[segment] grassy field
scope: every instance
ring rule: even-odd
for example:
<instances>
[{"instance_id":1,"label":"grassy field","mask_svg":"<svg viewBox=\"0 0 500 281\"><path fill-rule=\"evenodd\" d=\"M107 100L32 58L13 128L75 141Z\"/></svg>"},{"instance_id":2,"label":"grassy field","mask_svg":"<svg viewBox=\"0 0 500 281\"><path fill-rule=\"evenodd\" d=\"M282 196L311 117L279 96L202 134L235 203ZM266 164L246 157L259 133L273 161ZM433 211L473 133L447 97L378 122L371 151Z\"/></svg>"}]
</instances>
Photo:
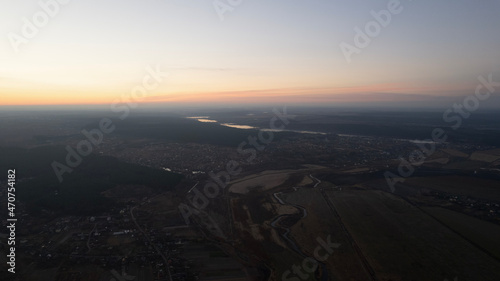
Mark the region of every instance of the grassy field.
<instances>
[{"instance_id":1,"label":"grassy field","mask_svg":"<svg viewBox=\"0 0 500 281\"><path fill-rule=\"evenodd\" d=\"M500 263L458 235L424 212L392 194L380 191L346 191L329 191L328 196L335 206L348 230L359 246L374 270L379 280L436 280L453 279L456 275L459 280L500 280Z\"/></svg>"}]
</instances>

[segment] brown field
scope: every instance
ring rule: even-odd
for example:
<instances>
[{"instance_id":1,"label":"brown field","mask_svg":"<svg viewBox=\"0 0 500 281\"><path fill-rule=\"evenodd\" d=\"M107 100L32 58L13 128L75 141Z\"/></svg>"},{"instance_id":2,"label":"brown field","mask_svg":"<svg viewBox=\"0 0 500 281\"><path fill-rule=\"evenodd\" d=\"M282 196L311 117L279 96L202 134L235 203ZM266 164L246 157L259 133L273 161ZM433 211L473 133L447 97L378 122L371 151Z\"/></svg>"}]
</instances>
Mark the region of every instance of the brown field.
<instances>
[{"instance_id":1,"label":"brown field","mask_svg":"<svg viewBox=\"0 0 500 281\"><path fill-rule=\"evenodd\" d=\"M233 220L233 224L234 230L238 237L248 236L252 237L252 240L261 242L267 240L280 246L286 249L286 244L280 239L278 234L275 229L270 226L270 221L266 221L265 223L255 223L248 207L244 202L244 200L238 198L230 199ZM297 211L294 209L288 210L292 213ZM262 236L266 233L266 237Z\"/></svg>"},{"instance_id":2,"label":"brown field","mask_svg":"<svg viewBox=\"0 0 500 281\"><path fill-rule=\"evenodd\" d=\"M491 163L495 161L500 159L500 155L496 154L498 150L494 150L492 151L480 151L472 153L470 157L470 160L477 161L479 161Z\"/></svg>"},{"instance_id":3,"label":"brown field","mask_svg":"<svg viewBox=\"0 0 500 281\"><path fill-rule=\"evenodd\" d=\"M328 240L329 235L332 242L341 244L340 248L336 249L328 258L325 263L329 273L329 280L371 280L361 261L335 215L328 205L319 188L300 188L293 192L291 187L301 184L310 185L314 182L308 176L304 176L304 169L296 170L296 174L289 170L283 171L267 171L256 176L248 176L238 181L240 183L263 184L263 180L270 176L280 176L282 181L289 187L280 197L288 203L300 205L306 208L308 213L306 218L299 219L302 214L301 210L291 205L280 205L273 196L273 192L248 192L245 196L230 199L230 203L232 212L234 237L246 245L246 251L257 254L265 252L268 260L273 266L271 280L282 280L283 273L287 270L291 270L293 265L301 265L305 258L295 252L290 245L281 235L285 230L275 229L271 226L271 222L278 214L294 214L298 221L294 224L294 219L286 218L282 220L283 225L292 224L289 236L307 256L314 257L314 251L320 244L317 239ZM314 280L312 274L308 280ZM298 277L291 274L289 278ZM273 187L281 185L274 183ZM328 186L327 182L321 186Z\"/></svg>"},{"instance_id":4,"label":"brown field","mask_svg":"<svg viewBox=\"0 0 500 281\"><path fill-rule=\"evenodd\" d=\"M445 152L445 153L450 155L450 156L466 158L470 156L469 155L463 152L453 149L442 149L441 151Z\"/></svg>"},{"instance_id":5,"label":"brown field","mask_svg":"<svg viewBox=\"0 0 500 281\"><path fill-rule=\"evenodd\" d=\"M449 162L449 158L435 158L437 159L434 159L430 160L424 162L426 163L432 163L447 164Z\"/></svg>"},{"instance_id":6,"label":"brown field","mask_svg":"<svg viewBox=\"0 0 500 281\"><path fill-rule=\"evenodd\" d=\"M282 171L268 171L255 175L249 176L239 180L230 183L229 191L233 193L242 194L246 194L253 188L259 187L263 191L273 188L282 184L287 180L289 176L291 171L284 170Z\"/></svg>"},{"instance_id":7,"label":"brown field","mask_svg":"<svg viewBox=\"0 0 500 281\"><path fill-rule=\"evenodd\" d=\"M335 250L325 262L330 273L336 276L330 280L371 280L349 240L340 223L322 195L320 189L305 188L283 196L286 202L297 204L306 208L308 213L307 217L302 219L291 228L291 236L306 254L312 257L314 250L319 244L316 238L321 238L326 240L329 234L332 242L342 244L339 248Z\"/></svg>"},{"instance_id":8,"label":"brown field","mask_svg":"<svg viewBox=\"0 0 500 281\"><path fill-rule=\"evenodd\" d=\"M482 152L488 154L493 155L500 156L500 149L493 149L491 150L484 151Z\"/></svg>"},{"instance_id":9,"label":"brown field","mask_svg":"<svg viewBox=\"0 0 500 281\"><path fill-rule=\"evenodd\" d=\"M472 170L470 171L481 169L479 168L484 167L485 163L480 161L473 161L465 160L463 161L453 162L445 165L441 168L448 169L453 169L468 170Z\"/></svg>"},{"instance_id":10,"label":"brown field","mask_svg":"<svg viewBox=\"0 0 500 281\"><path fill-rule=\"evenodd\" d=\"M291 170L268 170L258 173L246 176L242 178L232 181L228 184L230 192L238 194L246 194L252 189L257 187L262 191L266 191L273 188L278 186L286 182L292 174L309 171L313 171L326 168L324 166L305 164L303 169ZM301 182L294 183L299 186L305 186L314 182L308 177L303 177Z\"/></svg>"},{"instance_id":11,"label":"brown field","mask_svg":"<svg viewBox=\"0 0 500 281\"><path fill-rule=\"evenodd\" d=\"M358 168L347 170L342 171L342 173L355 173L366 172L370 171L370 168L365 167L363 168Z\"/></svg>"},{"instance_id":12,"label":"brown field","mask_svg":"<svg viewBox=\"0 0 500 281\"><path fill-rule=\"evenodd\" d=\"M478 219L464 214L443 208L437 207L425 207L424 210L444 224L452 229L473 243L477 245L500 260L500 226L495 224Z\"/></svg>"},{"instance_id":13,"label":"brown field","mask_svg":"<svg viewBox=\"0 0 500 281\"><path fill-rule=\"evenodd\" d=\"M299 184L296 185L298 186L307 186L312 184L315 182L308 176L304 176L302 180Z\"/></svg>"},{"instance_id":14,"label":"brown field","mask_svg":"<svg viewBox=\"0 0 500 281\"><path fill-rule=\"evenodd\" d=\"M344 223L375 271L379 280L437 280L452 279L455 275L461 280L500 280L500 262L492 258L486 253L474 246L427 214L403 200L389 193L378 191L328 191L329 197L336 207Z\"/></svg>"}]
</instances>

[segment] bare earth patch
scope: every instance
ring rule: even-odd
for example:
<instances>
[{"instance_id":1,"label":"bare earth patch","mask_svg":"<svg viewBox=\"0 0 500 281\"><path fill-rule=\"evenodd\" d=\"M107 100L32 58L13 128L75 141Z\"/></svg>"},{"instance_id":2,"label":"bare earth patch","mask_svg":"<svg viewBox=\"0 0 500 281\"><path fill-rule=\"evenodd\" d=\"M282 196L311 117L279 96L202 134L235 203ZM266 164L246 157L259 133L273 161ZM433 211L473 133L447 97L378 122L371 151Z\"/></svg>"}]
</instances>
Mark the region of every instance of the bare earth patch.
<instances>
[{"instance_id":1,"label":"bare earth patch","mask_svg":"<svg viewBox=\"0 0 500 281\"><path fill-rule=\"evenodd\" d=\"M500 150L492 150L488 151L479 151L472 153L470 159L474 161L479 161L491 163L495 161L500 159Z\"/></svg>"},{"instance_id":2,"label":"bare earth patch","mask_svg":"<svg viewBox=\"0 0 500 281\"><path fill-rule=\"evenodd\" d=\"M288 178L290 174L290 171L282 172L284 171L273 171L276 173L268 174L259 174L250 176L234 182L231 185L229 189L230 192L240 194L246 194L253 188L258 187L265 191L280 185L284 183Z\"/></svg>"}]
</instances>

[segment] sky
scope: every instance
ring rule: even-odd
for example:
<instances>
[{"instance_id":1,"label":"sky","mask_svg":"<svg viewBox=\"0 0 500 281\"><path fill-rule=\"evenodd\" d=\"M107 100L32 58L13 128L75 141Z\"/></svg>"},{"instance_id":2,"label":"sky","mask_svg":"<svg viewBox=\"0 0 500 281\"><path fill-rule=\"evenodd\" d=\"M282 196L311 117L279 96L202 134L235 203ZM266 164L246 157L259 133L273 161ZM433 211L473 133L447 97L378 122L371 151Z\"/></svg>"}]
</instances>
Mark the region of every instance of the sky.
<instances>
[{"instance_id":1,"label":"sky","mask_svg":"<svg viewBox=\"0 0 500 281\"><path fill-rule=\"evenodd\" d=\"M131 95L132 90L142 85L149 66L169 75L135 101L147 103L192 104L257 104L276 103L323 105L350 104L382 104L413 101L424 104L451 98L457 99L474 93L479 76L493 75L493 80L500 81L500 0L442 0L401 1L345 0L143 0L139 1L125 0L59 0L4 1L0 13L0 105L107 104ZM356 27L365 33L371 22L370 44L355 44ZM391 18L383 24L374 24L373 12L388 11ZM347 60L342 44L358 49ZM388 9L394 2L399 2L398 9ZM48 3L49 16L40 3ZM35 32L26 26L35 25Z\"/></svg>"}]
</instances>

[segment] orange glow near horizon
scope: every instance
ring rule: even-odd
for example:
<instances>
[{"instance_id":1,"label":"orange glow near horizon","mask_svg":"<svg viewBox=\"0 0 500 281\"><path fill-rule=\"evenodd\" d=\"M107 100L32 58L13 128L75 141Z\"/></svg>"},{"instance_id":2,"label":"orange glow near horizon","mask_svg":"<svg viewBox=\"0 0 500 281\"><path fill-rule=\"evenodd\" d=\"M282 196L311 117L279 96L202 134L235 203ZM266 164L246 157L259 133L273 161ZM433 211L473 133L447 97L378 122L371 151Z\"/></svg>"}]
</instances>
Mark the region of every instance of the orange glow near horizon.
<instances>
[{"instance_id":1,"label":"orange glow near horizon","mask_svg":"<svg viewBox=\"0 0 500 281\"><path fill-rule=\"evenodd\" d=\"M420 100L424 98L438 95L447 96L457 92L466 92L472 88L465 85L451 87L439 86L414 87L399 83L387 83L361 86L318 88L284 88L252 90L228 91L193 92L177 91L166 94L156 93L150 93L143 98L133 99L126 90L121 95L107 91L91 93L72 90L71 94L61 91L38 91L36 95L25 92L13 92L9 95L4 94L0 102L0 106L69 105L105 105L117 102L152 103L171 103L175 104L204 103L222 103L226 104L247 103L290 103L288 104L351 102L372 102L405 101Z\"/></svg>"},{"instance_id":2,"label":"orange glow near horizon","mask_svg":"<svg viewBox=\"0 0 500 281\"><path fill-rule=\"evenodd\" d=\"M3 94L0 102L0 106L25 106L48 105L70 105L87 104L91 105L96 104L104 104L109 103L109 99L105 97L99 97L99 95L90 96L85 96L77 95L79 96L64 94L62 93L58 94L54 94L54 92L47 93L41 92L36 95L32 95L25 93L12 93L11 95L7 95Z\"/></svg>"}]
</instances>

